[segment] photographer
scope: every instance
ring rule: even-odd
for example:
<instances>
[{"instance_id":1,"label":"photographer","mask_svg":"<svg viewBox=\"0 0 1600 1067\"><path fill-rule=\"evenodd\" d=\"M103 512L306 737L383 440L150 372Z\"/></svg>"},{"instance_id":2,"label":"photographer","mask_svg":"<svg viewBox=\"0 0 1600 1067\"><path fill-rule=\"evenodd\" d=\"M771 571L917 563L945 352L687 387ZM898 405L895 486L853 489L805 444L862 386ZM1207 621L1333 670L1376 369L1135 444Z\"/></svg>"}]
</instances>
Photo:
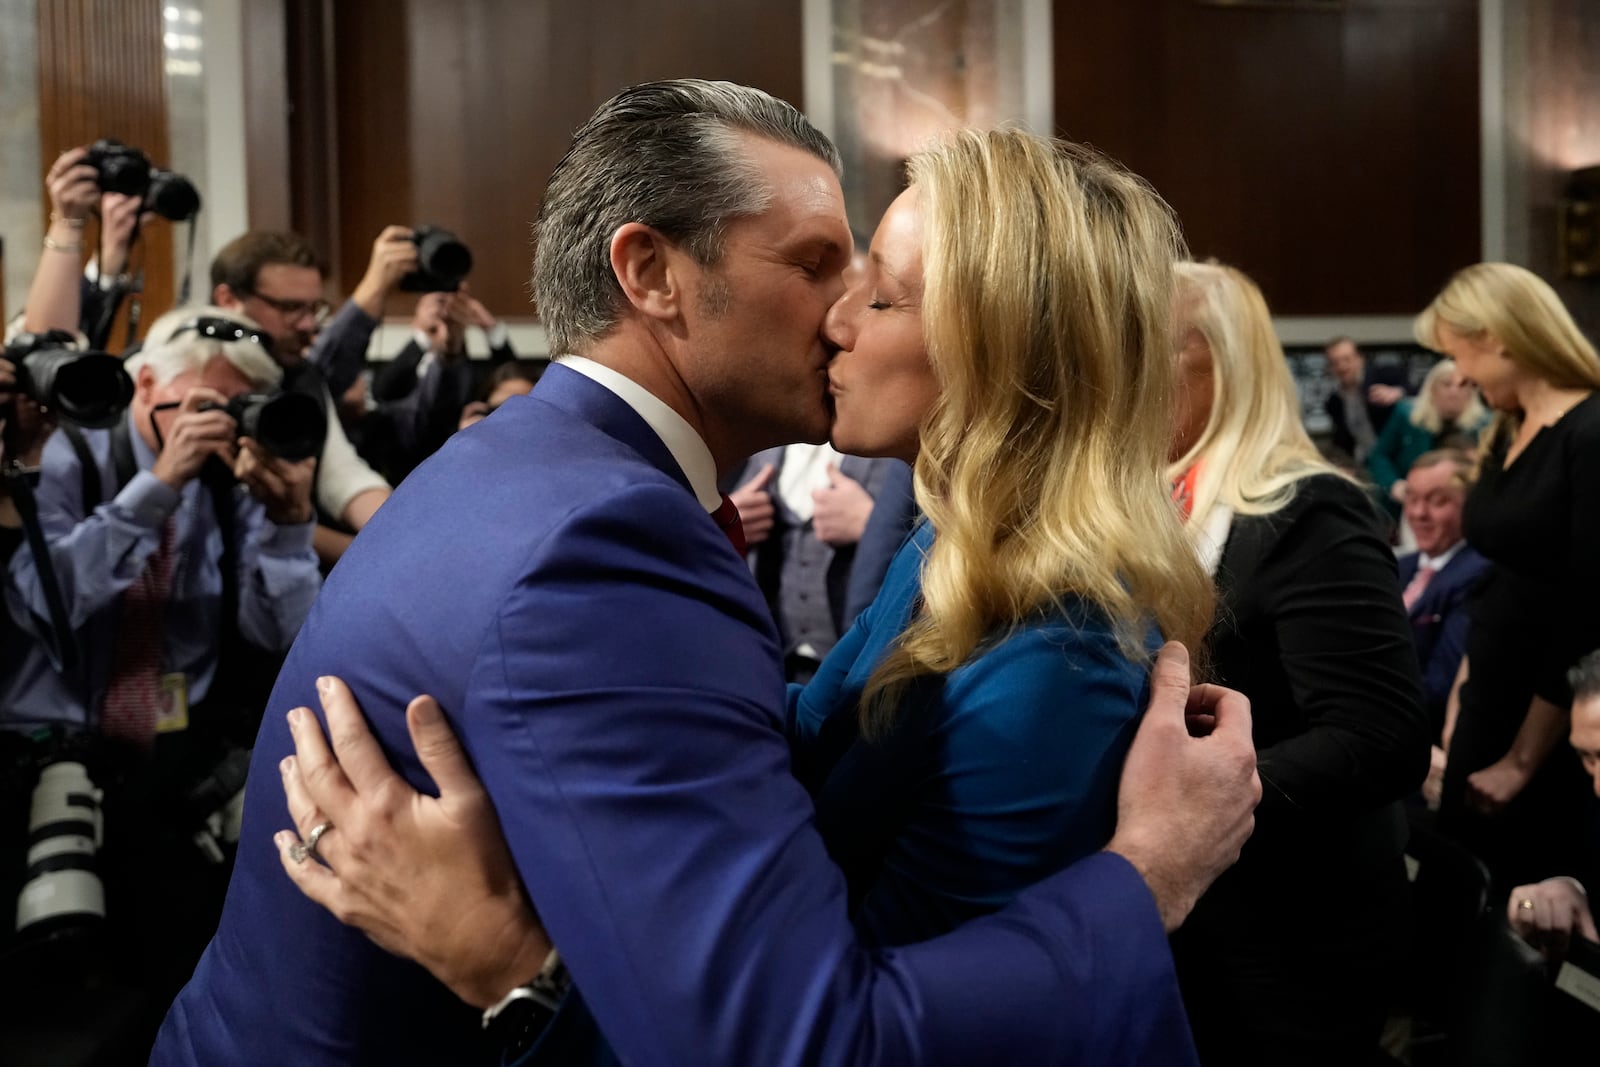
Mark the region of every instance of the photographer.
<instances>
[{"instance_id":1,"label":"photographer","mask_svg":"<svg viewBox=\"0 0 1600 1067\"><path fill-rule=\"evenodd\" d=\"M477 391L477 367L467 356L466 331L469 326L483 330L490 344L490 367L501 367L517 358L504 329L463 285L457 292L427 292L419 298L413 320L413 339L374 379L372 390L376 405L364 417L361 455L396 483L446 442L457 428L462 412Z\"/></svg>"},{"instance_id":2,"label":"photographer","mask_svg":"<svg viewBox=\"0 0 1600 1067\"><path fill-rule=\"evenodd\" d=\"M321 586L311 543L313 458L293 463L270 456L251 438L240 438L234 420L222 409L233 396L276 387L282 373L264 349L254 323L209 307L169 311L152 327L149 346L129 363L136 389L127 414L110 429L58 433L45 445L37 495L40 518L73 633L51 636L45 590L29 547L18 548L11 562L7 602L15 623L39 636L76 640L81 663L76 677L63 677L40 641L23 657L14 699L2 712L13 723L65 722L91 728L133 750L150 749L159 733L180 732L207 719L221 651L233 626L244 640L263 649L287 649ZM232 619L224 617L224 602L237 603ZM85 506L85 496L99 496L99 506Z\"/></svg>"},{"instance_id":3,"label":"photographer","mask_svg":"<svg viewBox=\"0 0 1600 1067\"><path fill-rule=\"evenodd\" d=\"M261 325L273 341L273 354L286 373L283 387L322 399L328 414L328 430L315 487L315 502L323 520L316 533L317 556L330 566L388 496L389 484L359 457L340 426L333 400L359 377L373 330L377 327L387 297L416 265L416 249L406 228L390 226L375 240L369 266L351 298L324 326L323 267L318 255L301 236L288 232L250 231L228 243L211 264L212 298L216 305L245 315Z\"/></svg>"}]
</instances>

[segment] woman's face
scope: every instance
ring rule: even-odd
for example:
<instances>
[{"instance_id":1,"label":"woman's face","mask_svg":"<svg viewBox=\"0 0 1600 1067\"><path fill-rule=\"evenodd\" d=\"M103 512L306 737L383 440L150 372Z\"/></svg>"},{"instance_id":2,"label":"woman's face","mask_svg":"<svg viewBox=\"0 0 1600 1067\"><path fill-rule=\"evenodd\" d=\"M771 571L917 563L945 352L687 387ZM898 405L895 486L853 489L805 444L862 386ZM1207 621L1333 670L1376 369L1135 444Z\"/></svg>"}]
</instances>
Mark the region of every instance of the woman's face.
<instances>
[{"instance_id":1,"label":"woman's face","mask_svg":"<svg viewBox=\"0 0 1600 1067\"><path fill-rule=\"evenodd\" d=\"M1199 329L1189 326L1184 329L1182 344L1177 356L1178 364L1174 434L1169 459L1174 461L1185 455L1199 439L1209 421L1214 401L1213 358L1208 342Z\"/></svg>"},{"instance_id":2,"label":"woman's face","mask_svg":"<svg viewBox=\"0 0 1600 1067\"><path fill-rule=\"evenodd\" d=\"M1439 349L1455 362L1460 375L1478 388L1489 405L1499 410L1515 410L1518 406L1516 386L1519 375L1516 365L1505 354L1503 346L1489 334L1470 336L1459 333L1441 321L1436 330Z\"/></svg>"},{"instance_id":3,"label":"woman's face","mask_svg":"<svg viewBox=\"0 0 1600 1067\"><path fill-rule=\"evenodd\" d=\"M912 186L893 202L876 230L864 268L829 311L824 334L838 349L828 366L829 392L833 407L832 444L841 453L871 457L891 457L914 463L919 447L919 428L938 396L938 384L928 360L922 322L922 227L917 190Z\"/></svg>"},{"instance_id":4,"label":"woman's face","mask_svg":"<svg viewBox=\"0 0 1600 1067\"><path fill-rule=\"evenodd\" d=\"M1452 421L1459 419L1469 404L1474 386L1458 368L1455 372L1441 377L1432 386L1432 400L1436 411L1443 420Z\"/></svg>"}]
</instances>

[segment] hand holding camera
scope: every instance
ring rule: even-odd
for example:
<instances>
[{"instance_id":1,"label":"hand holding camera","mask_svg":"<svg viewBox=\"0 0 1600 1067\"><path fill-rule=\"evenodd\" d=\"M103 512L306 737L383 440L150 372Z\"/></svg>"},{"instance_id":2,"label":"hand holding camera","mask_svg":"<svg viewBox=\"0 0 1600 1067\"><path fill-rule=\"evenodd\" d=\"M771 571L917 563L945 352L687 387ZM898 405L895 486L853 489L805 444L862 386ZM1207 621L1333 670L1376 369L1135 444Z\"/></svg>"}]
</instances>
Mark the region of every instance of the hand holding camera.
<instances>
[{"instance_id":1,"label":"hand holding camera","mask_svg":"<svg viewBox=\"0 0 1600 1067\"><path fill-rule=\"evenodd\" d=\"M199 213L201 202L197 190L184 176L153 166L143 152L115 140L101 139L88 146L83 161L95 168L99 190L141 200L143 206L164 218L174 222L191 220Z\"/></svg>"},{"instance_id":2,"label":"hand holding camera","mask_svg":"<svg viewBox=\"0 0 1600 1067\"><path fill-rule=\"evenodd\" d=\"M351 299L374 319L382 316L384 301L408 274L416 269L418 249L412 238L412 230L403 226L386 226L374 241L368 266Z\"/></svg>"},{"instance_id":3,"label":"hand holding camera","mask_svg":"<svg viewBox=\"0 0 1600 1067\"><path fill-rule=\"evenodd\" d=\"M53 163L46 176L46 184L52 208L52 222L58 226L64 224L74 230L80 231L99 199L101 191L97 182L98 172L95 167L87 163L88 152L87 148L75 148L64 153Z\"/></svg>"},{"instance_id":4,"label":"hand holding camera","mask_svg":"<svg viewBox=\"0 0 1600 1067\"><path fill-rule=\"evenodd\" d=\"M233 465L233 474L263 506L268 520L276 525L294 525L308 522L314 517L311 496L316 461L315 456L293 461L275 456L256 440L248 436L239 438L237 455Z\"/></svg>"},{"instance_id":5,"label":"hand holding camera","mask_svg":"<svg viewBox=\"0 0 1600 1067\"><path fill-rule=\"evenodd\" d=\"M163 447L152 468L152 473L175 490L181 490L186 483L198 475L208 459L215 456L232 469L236 456L237 422L227 411L228 398L216 390L201 385L186 392L164 437Z\"/></svg>"},{"instance_id":6,"label":"hand holding camera","mask_svg":"<svg viewBox=\"0 0 1600 1067\"><path fill-rule=\"evenodd\" d=\"M142 202L139 198L117 193L104 193L100 202L101 218L99 270L103 278L122 274L127 267L131 247L137 230L150 221L155 213L147 210L141 212Z\"/></svg>"}]
</instances>

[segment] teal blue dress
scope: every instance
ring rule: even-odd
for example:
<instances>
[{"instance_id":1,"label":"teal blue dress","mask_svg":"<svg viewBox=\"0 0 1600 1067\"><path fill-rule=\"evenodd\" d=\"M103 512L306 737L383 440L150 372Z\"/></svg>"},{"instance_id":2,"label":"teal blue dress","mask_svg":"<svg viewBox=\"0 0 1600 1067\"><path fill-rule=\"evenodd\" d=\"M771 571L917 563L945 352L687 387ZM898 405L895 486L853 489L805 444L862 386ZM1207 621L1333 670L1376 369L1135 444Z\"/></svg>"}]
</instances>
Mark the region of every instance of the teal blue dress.
<instances>
[{"instance_id":1,"label":"teal blue dress","mask_svg":"<svg viewBox=\"0 0 1600 1067\"><path fill-rule=\"evenodd\" d=\"M1377 495L1392 516L1399 517L1401 508L1390 496L1393 483L1406 477L1413 463L1424 454L1453 441L1462 447L1472 448L1487 421L1447 427L1438 435L1410 421L1416 399L1410 398L1399 402L1366 460L1367 470L1373 481Z\"/></svg>"},{"instance_id":2,"label":"teal blue dress","mask_svg":"<svg viewBox=\"0 0 1600 1067\"><path fill-rule=\"evenodd\" d=\"M894 730L884 739L868 744L857 734L858 701L869 675L910 620L920 597L920 569L934 532L926 522L913 531L892 562L879 595L835 648L807 687L790 687L790 734L797 775L815 797L819 827L834 859L846 873L856 929L870 942L888 947L923 940L1001 907L1026 886L1105 846L1114 830L1120 770L1149 694L1149 663L1129 659L1119 647L1109 622L1099 609L1073 597L983 644L967 662L947 675L923 677L906 692ZM1151 626L1144 641L1150 654L1159 647L1160 637Z\"/></svg>"}]
</instances>

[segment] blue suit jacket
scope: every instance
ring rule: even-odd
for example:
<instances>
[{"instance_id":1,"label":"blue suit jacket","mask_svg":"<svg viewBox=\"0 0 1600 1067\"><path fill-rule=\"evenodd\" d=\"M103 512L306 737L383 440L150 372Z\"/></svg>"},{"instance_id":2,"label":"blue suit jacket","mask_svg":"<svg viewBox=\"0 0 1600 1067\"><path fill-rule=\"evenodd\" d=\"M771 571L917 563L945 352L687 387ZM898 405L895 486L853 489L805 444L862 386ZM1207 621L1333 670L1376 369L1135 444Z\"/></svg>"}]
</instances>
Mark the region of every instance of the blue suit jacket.
<instances>
[{"instance_id":1,"label":"blue suit jacket","mask_svg":"<svg viewBox=\"0 0 1600 1067\"><path fill-rule=\"evenodd\" d=\"M269 836L287 824L276 765L292 748L281 713L297 704L315 707L314 678L337 671L352 684L390 758L414 784L424 783L400 710L417 691L436 694L490 791L522 877L595 1019L621 1060L630 1064L899 1064L1193 1062L1160 923L1142 881L1121 858L1099 853L1023 895L1008 909L935 941L881 953L861 948L847 916L845 880L826 854L806 792L791 774L776 640L763 601L746 568L689 490L666 449L634 411L593 381L557 365L532 392L453 440L404 484L340 561L287 660L255 749L239 858L220 928L159 1034L153 1064L470 1063L478 1019L416 965L391 957L302 897L282 872Z\"/></svg>"},{"instance_id":2,"label":"blue suit jacket","mask_svg":"<svg viewBox=\"0 0 1600 1067\"><path fill-rule=\"evenodd\" d=\"M1466 648L1470 600L1489 569L1490 563L1471 546L1464 544L1441 571L1435 575L1409 612L1413 637L1423 675L1424 705L1428 712L1436 740L1443 725L1446 703ZM1398 558L1397 563L1401 588L1405 588L1417 574L1420 555L1414 552Z\"/></svg>"}]
</instances>

